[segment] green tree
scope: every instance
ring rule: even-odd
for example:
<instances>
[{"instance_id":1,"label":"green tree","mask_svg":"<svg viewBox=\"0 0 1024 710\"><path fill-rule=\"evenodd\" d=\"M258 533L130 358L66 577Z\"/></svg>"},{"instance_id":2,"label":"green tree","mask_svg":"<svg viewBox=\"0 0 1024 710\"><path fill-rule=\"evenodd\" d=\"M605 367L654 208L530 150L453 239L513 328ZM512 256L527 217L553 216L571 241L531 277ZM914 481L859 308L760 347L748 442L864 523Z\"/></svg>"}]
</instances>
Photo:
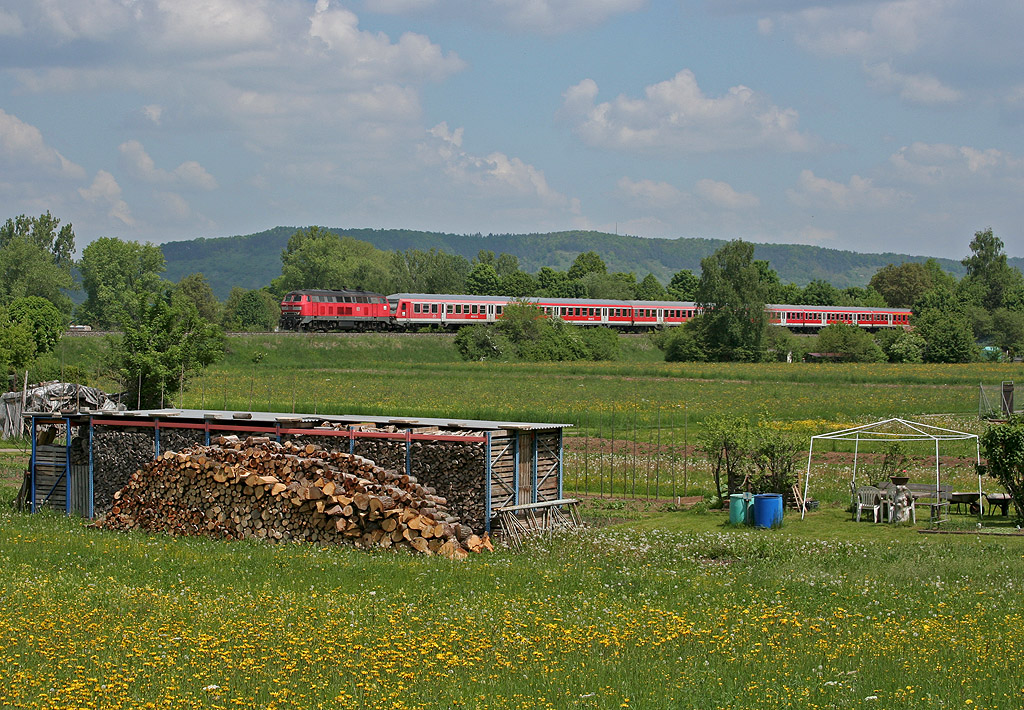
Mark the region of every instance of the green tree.
<instances>
[{"instance_id":1,"label":"green tree","mask_svg":"<svg viewBox=\"0 0 1024 710\"><path fill-rule=\"evenodd\" d=\"M134 303L138 294L154 294L162 291L168 284L160 277L165 269L165 260L162 252L158 246L108 237L102 237L89 244L83 251L79 266L87 299L78 309L78 320L103 328L112 327L120 317L118 312L125 303Z\"/></svg>"},{"instance_id":2,"label":"green tree","mask_svg":"<svg viewBox=\"0 0 1024 710\"><path fill-rule=\"evenodd\" d=\"M35 218L22 215L14 219L8 219L0 228L0 304L7 304L17 298L32 296L45 298L66 315L71 314L72 302L64 291L73 288L74 282L71 271L73 265L74 233L70 224L59 227L60 221L47 212Z\"/></svg>"},{"instance_id":3,"label":"green tree","mask_svg":"<svg viewBox=\"0 0 1024 710\"><path fill-rule=\"evenodd\" d=\"M665 360L669 362L698 362L707 360L707 354L703 344L699 338L699 334L695 325L695 321L691 321L681 326L670 329L664 341Z\"/></svg>"},{"instance_id":4,"label":"green tree","mask_svg":"<svg viewBox=\"0 0 1024 710\"><path fill-rule=\"evenodd\" d=\"M519 259L513 254L501 253L494 262L494 267L499 276L503 279L515 273L521 273L520 268Z\"/></svg>"},{"instance_id":5,"label":"green tree","mask_svg":"<svg viewBox=\"0 0 1024 710\"><path fill-rule=\"evenodd\" d=\"M866 288L854 287L847 287L840 292L839 300L837 305L842 306L857 307L884 308L887 304L884 298L870 286Z\"/></svg>"},{"instance_id":6,"label":"green tree","mask_svg":"<svg viewBox=\"0 0 1024 710\"><path fill-rule=\"evenodd\" d=\"M569 279L574 280L578 280L589 274L603 274L607 273L607 268L602 258L595 251L588 251L579 254L574 261L567 273Z\"/></svg>"},{"instance_id":7,"label":"green tree","mask_svg":"<svg viewBox=\"0 0 1024 710\"><path fill-rule=\"evenodd\" d=\"M815 279L808 284L802 292L801 304L807 305L828 306L838 305L840 298L840 292L832 284L820 279Z\"/></svg>"},{"instance_id":8,"label":"green tree","mask_svg":"<svg viewBox=\"0 0 1024 710\"><path fill-rule=\"evenodd\" d=\"M887 359L881 348L875 343L870 334L859 327L842 323L833 323L822 329L818 334L816 347L819 352L837 354L840 361L847 362L882 362Z\"/></svg>"},{"instance_id":9,"label":"green tree","mask_svg":"<svg viewBox=\"0 0 1024 710\"><path fill-rule=\"evenodd\" d=\"M917 262L905 262L897 265L891 263L877 271L870 280L869 286L880 294L885 300L885 304L891 307L912 307L916 299L933 287L932 274L925 265Z\"/></svg>"},{"instance_id":10,"label":"green tree","mask_svg":"<svg viewBox=\"0 0 1024 710\"><path fill-rule=\"evenodd\" d=\"M570 279L567 273L555 270L545 266L540 269L537 274L537 286L536 295L553 298L580 298L586 296L586 289L580 281Z\"/></svg>"},{"instance_id":11,"label":"green tree","mask_svg":"<svg viewBox=\"0 0 1024 710\"><path fill-rule=\"evenodd\" d=\"M466 279L466 289L469 294L480 295L499 295L501 288L501 284L500 279L495 269L491 264L483 263L477 263L469 274Z\"/></svg>"},{"instance_id":12,"label":"green tree","mask_svg":"<svg viewBox=\"0 0 1024 710\"><path fill-rule=\"evenodd\" d=\"M516 298L522 298L534 295L537 289L537 285L532 276L525 272L517 270L501 276L499 289L500 295Z\"/></svg>"},{"instance_id":13,"label":"green tree","mask_svg":"<svg viewBox=\"0 0 1024 710\"><path fill-rule=\"evenodd\" d=\"M673 275L668 285L667 290L669 296L673 299L681 301L693 301L696 295L697 288L699 284L699 278L689 270L683 269Z\"/></svg>"},{"instance_id":14,"label":"green tree","mask_svg":"<svg viewBox=\"0 0 1024 710\"><path fill-rule=\"evenodd\" d=\"M720 415L712 415L705 421L704 426L697 438L699 449L704 452L713 476L719 501L724 501L728 494L741 492L747 475L749 463L749 424L745 418ZM726 491L722 487L724 476L726 487Z\"/></svg>"},{"instance_id":15,"label":"green tree","mask_svg":"<svg viewBox=\"0 0 1024 710\"><path fill-rule=\"evenodd\" d=\"M293 234L281 255L282 265L282 275L272 281L271 288L276 295L283 295L290 291L300 289L361 289L379 291L388 286L388 254L376 249L373 245L347 236L342 237L316 225L304 230L300 229Z\"/></svg>"},{"instance_id":16,"label":"green tree","mask_svg":"<svg viewBox=\"0 0 1024 710\"><path fill-rule=\"evenodd\" d=\"M450 254L435 249L425 252L420 250L412 249L404 252L395 252L390 256L389 264L392 277L386 293L408 292L412 293L445 294L460 294L466 292L466 280L472 268L469 260L462 256Z\"/></svg>"},{"instance_id":17,"label":"green tree","mask_svg":"<svg viewBox=\"0 0 1024 710\"><path fill-rule=\"evenodd\" d=\"M989 228L983 231L976 232L970 246L972 255L961 260L968 272L960 284L963 294L989 311L1005 306L1009 298L1022 288L1023 278L1020 271L1007 264L1007 257L1003 250L1003 243Z\"/></svg>"},{"instance_id":18,"label":"green tree","mask_svg":"<svg viewBox=\"0 0 1024 710\"><path fill-rule=\"evenodd\" d=\"M267 288L261 289L247 290L237 286L233 287L223 308L222 324L225 329L232 331L257 332L265 332L273 330L278 324L280 313L280 302Z\"/></svg>"},{"instance_id":19,"label":"green tree","mask_svg":"<svg viewBox=\"0 0 1024 710\"><path fill-rule=\"evenodd\" d=\"M221 306L216 297L209 282L202 273L195 273L183 277L176 285L173 290L174 297L185 298L195 305L201 317L210 322L219 322L221 315Z\"/></svg>"},{"instance_id":20,"label":"green tree","mask_svg":"<svg viewBox=\"0 0 1024 710\"><path fill-rule=\"evenodd\" d=\"M26 323L31 330L34 342L34 349L37 354L52 352L55 348L68 324L67 317L59 311L55 305L47 299L36 296L31 296L15 299L8 308L8 314L11 321L17 323Z\"/></svg>"},{"instance_id":21,"label":"green tree","mask_svg":"<svg viewBox=\"0 0 1024 710\"><path fill-rule=\"evenodd\" d=\"M986 463L978 466L980 475L992 476L1010 495L1017 519L1024 520L1024 415L1013 415L1008 423L990 426L980 438L980 442Z\"/></svg>"},{"instance_id":22,"label":"green tree","mask_svg":"<svg viewBox=\"0 0 1024 710\"><path fill-rule=\"evenodd\" d=\"M668 295L665 289L653 274L648 274L637 286L635 290L635 296L636 300L659 301L667 300Z\"/></svg>"},{"instance_id":23,"label":"green tree","mask_svg":"<svg viewBox=\"0 0 1024 710\"><path fill-rule=\"evenodd\" d=\"M24 321L12 320L5 308L0 307L0 374L5 375L24 369L33 362L36 352L36 347L31 325Z\"/></svg>"},{"instance_id":24,"label":"green tree","mask_svg":"<svg viewBox=\"0 0 1024 710\"><path fill-rule=\"evenodd\" d=\"M579 283L584 287L588 298L595 299L627 300L634 299L637 285L635 277L632 273L605 273L593 271L579 279Z\"/></svg>"},{"instance_id":25,"label":"green tree","mask_svg":"<svg viewBox=\"0 0 1024 710\"><path fill-rule=\"evenodd\" d=\"M224 335L220 328L202 319L192 303L183 299L175 302L168 292L159 293L136 291L128 296L130 300L119 312L120 336L112 336L112 356L114 366L125 384L128 400L144 408L151 408L167 404L185 382L221 357L224 347Z\"/></svg>"},{"instance_id":26,"label":"green tree","mask_svg":"<svg viewBox=\"0 0 1024 710\"><path fill-rule=\"evenodd\" d=\"M966 316L961 312L954 310L944 311L933 308L925 311L913 321L917 332L923 339L925 343L923 358L925 362L936 363L961 363L977 361L979 354L978 349Z\"/></svg>"},{"instance_id":27,"label":"green tree","mask_svg":"<svg viewBox=\"0 0 1024 710\"><path fill-rule=\"evenodd\" d=\"M992 317L994 340L995 344L1014 357L1024 354L1024 312L1000 308L993 312Z\"/></svg>"},{"instance_id":28,"label":"green tree","mask_svg":"<svg viewBox=\"0 0 1024 710\"><path fill-rule=\"evenodd\" d=\"M922 363L926 344L923 337L917 331L891 330L883 330L875 338L890 362L895 363Z\"/></svg>"},{"instance_id":29,"label":"green tree","mask_svg":"<svg viewBox=\"0 0 1024 710\"><path fill-rule=\"evenodd\" d=\"M701 261L702 272L695 301L704 312L696 319L700 340L706 349L711 360L756 361L764 358L764 340L768 319L765 309L764 289L760 271L753 259L754 245L735 239Z\"/></svg>"}]
</instances>

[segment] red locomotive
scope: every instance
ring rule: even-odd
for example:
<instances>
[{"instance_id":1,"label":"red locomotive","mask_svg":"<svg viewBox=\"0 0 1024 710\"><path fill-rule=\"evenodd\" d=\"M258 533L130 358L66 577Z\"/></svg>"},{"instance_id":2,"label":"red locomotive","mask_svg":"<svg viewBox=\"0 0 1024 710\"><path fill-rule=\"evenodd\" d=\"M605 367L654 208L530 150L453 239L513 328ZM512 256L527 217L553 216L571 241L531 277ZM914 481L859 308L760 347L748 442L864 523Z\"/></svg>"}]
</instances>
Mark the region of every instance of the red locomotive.
<instances>
[{"instance_id":1,"label":"red locomotive","mask_svg":"<svg viewBox=\"0 0 1024 710\"><path fill-rule=\"evenodd\" d=\"M501 317L504 307L518 299L496 296L399 293L385 297L373 292L311 290L290 292L282 303L281 328L291 330L401 330L431 325L450 328L479 323L492 323ZM700 312L694 302L655 301L629 301L530 297L522 300L535 304L547 315L578 325L601 325L623 330L640 331L658 327L681 325ZM771 322L792 329L819 329L838 322L869 329L906 327L909 323L911 309L770 304L766 306ZM365 304L360 311L357 304Z\"/></svg>"},{"instance_id":2,"label":"red locomotive","mask_svg":"<svg viewBox=\"0 0 1024 710\"><path fill-rule=\"evenodd\" d=\"M388 300L382 295L374 292L354 290L298 290L287 293L281 304L280 328L285 330L308 331L352 330L381 330L389 328L392 323Z\"/></svg>"}]
</instances>

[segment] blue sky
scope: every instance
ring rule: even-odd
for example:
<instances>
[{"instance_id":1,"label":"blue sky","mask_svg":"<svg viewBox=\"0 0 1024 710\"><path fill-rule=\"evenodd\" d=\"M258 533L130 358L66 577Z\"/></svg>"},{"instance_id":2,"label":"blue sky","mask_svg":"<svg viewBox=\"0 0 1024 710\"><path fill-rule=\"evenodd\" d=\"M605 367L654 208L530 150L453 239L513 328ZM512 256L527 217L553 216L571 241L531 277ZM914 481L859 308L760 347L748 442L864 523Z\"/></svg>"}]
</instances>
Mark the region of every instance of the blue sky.
<instances>
[{"instance_id":1,"label":"blue sky","mask_svg":"<svg viewBox=\"0 0 1024 710\"><path fill-rule=\"evenodd\" d=\"M75 227L79 248L101 235L153 242L250 233L280 225L417 229L461 233L542 232L586 228L649 237L698 237L809 244L868 252L890 251L961 258L974 232L991 226L1013 256L1024 256L1024 53L1020 52L1024 5L1018 0L848 0L824 3L805 0L232 0L0 0L0 218L49 210Z\"/></svg>"}]
</instances>

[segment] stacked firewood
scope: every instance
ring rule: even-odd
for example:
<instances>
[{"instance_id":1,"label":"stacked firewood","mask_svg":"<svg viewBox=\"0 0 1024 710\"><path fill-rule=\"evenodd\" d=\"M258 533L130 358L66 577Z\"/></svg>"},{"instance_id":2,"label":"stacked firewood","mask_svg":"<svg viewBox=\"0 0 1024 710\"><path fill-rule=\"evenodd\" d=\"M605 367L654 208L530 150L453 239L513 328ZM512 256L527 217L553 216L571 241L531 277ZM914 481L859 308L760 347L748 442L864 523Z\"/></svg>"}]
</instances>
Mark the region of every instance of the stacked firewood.
<instances>
[{"instance_id":1,"label":"stacked firewood","mask_svg":"<svg viewBox=\"0 0 1024 710\"><path fill-rule=\"evenodd\" d=\"M416 439L409 445L404 439L382 438L359 436L359 433L378 433L401 434L406 430L400 426L361 424L353 427L356 433L352 451L376 462L385 468L406 471L406 447L410 446L408 461L412 464L410 472L422 483L432 487L447 499L449 508L459 519L477 529L484 527L486 515L486 462L485 445L479 442L443 441ZM349 440L344 437L318 436L312 432L309 436L294 437L291 441L327 446L337 450L348 450ZM441 431L435 427L414 427L415 434L434 434L480 436L480 431ZM323 421L318 429L345 430L347 425Z\"/></svg>"},{"instance_id":2,"label":"stacked firewood","mask_svg":"<svg viewBox=\"0 0 1024 710\"><path fill-rule=\"evenodd\" d=\"M114 506L96 525L117 530L140 529L186 535L205 535L234 539L300 540L323 544L349 543L361 547L406 548L427 554L440 554L457 560L491 546L486 537L479 537L448 510L447 500L409 475L384 469L362 456L325 450L312 443L274 442L263 436L239 440L238 436L219 437L213 446L195 445L181 452L167 452L132 475L127 485L114 495Z\"/></svg>"},{"instance_id":3,"label":"stacked firewood","mask_svg":"<svg viewBox=\"0 0 1024 710\"><path fill-rule=\"evenodd\" d=\"M132 474L145 464L152 461L155 453L153 429L137 429L122 427L96 427L93 435L94 487L94 504L96 512L101 513L109 509L113 502L115 493L127 483Z\"/></svg>"}]
</instances>

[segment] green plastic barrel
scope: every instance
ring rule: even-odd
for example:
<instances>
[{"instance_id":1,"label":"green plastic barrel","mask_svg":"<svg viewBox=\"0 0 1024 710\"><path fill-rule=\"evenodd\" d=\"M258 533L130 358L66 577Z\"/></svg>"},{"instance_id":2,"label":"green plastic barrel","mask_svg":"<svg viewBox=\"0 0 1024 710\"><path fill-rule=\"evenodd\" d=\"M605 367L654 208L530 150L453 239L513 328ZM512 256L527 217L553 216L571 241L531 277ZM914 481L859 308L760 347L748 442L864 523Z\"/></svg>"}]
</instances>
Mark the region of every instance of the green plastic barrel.
<instances>
[{"instance_id":1,"label":"green plastic barrel","mask_svg":"<svg viewBox=\"0 0 1024 710\"><path fill-rule=\"evenodd\" d=\"M751 502L749 494L730 494L729 520L730 524L738 525L749 523Z\"/></svg>"}]
</instances>

